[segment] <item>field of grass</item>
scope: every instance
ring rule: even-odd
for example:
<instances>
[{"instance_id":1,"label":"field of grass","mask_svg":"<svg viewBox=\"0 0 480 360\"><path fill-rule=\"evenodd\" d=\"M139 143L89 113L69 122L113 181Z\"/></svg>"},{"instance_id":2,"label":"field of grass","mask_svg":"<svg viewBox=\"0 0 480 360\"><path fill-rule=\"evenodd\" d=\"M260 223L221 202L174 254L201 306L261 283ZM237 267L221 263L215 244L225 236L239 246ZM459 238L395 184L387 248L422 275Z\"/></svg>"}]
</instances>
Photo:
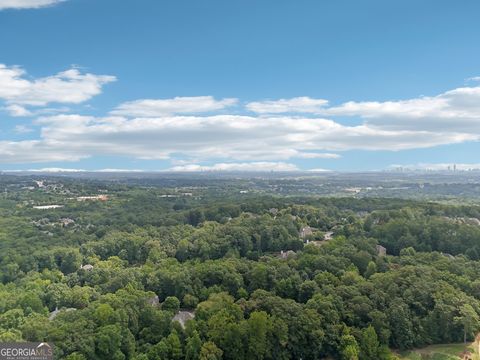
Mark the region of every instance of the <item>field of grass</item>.
<instances>
[{"instance_id":1,"label":"field of grass","mask_svg":"<svg viewBox=\"0 0 480 360\"><path fill-rule=\"evenodd\" d=\"M432 345L424 348L413 350L403 353L399 354L399 358L402 360L455 360L462 359L461 354L466 350L473 352L471 346L466 346L462 343L458 343L456 344L446 344Z\"/></svg>"}]
</instances>

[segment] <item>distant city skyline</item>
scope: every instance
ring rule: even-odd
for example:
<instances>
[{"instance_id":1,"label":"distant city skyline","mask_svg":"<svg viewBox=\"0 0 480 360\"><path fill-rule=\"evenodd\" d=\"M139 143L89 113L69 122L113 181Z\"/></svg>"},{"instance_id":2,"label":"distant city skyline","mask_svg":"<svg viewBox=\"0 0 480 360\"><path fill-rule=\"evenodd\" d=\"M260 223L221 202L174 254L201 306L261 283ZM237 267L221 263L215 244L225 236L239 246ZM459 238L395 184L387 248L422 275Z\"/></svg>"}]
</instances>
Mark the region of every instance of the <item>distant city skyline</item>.
<instances>
[{"instance_id":1,"label":"distant city skyline","mask_svg":"<svg viewBox=\"0 0 480 360\"><path fill-rule=\"evenodd\" d=\"M0 0L0 170L96 171L361 171L407 169L413 170L454 171L478 170L480 146L480 48L477 44L480 32L477 18L480 2L468 0L459 5L448 1L405 1L393 4L378 0L325 2L309 0L289 1L244 1L238 2L181 0L173 2L146 0L135 1L53 0Z\"/></svg>"}]
</instances>

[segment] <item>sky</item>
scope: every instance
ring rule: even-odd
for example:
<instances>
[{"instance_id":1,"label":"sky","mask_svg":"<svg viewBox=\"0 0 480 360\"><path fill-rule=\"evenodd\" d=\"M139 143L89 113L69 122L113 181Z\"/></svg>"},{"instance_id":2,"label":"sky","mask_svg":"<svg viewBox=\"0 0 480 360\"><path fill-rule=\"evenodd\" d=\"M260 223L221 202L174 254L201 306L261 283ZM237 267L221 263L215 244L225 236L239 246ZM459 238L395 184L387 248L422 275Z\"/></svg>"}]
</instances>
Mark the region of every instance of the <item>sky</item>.
<instances>
[{"instance_id":1,"label":"sky","mask_svg":"<svg viewBox=\"0 0 480 360\"><path fill-rule=\"evenodd\" d=\"M401 1L369 0L174 0L0 0L0 170L61 169L100 171L106 169L156 171L296 171L356 171L393 169L397 167L445 169L456 164L459 169L480 168L480 29L478 0L405 0Z\"/></svg>"}]
</instances>

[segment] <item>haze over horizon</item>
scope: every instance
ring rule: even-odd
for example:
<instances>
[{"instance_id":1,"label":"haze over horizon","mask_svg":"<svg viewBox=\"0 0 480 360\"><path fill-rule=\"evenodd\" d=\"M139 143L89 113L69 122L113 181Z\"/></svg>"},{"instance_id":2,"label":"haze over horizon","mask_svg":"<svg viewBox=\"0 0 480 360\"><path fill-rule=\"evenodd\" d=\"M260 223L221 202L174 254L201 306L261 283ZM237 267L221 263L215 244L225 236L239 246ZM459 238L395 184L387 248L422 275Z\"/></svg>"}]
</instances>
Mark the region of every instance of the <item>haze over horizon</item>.
<instances>
[{"instance_id":1,"label":"haze over horizon","mask_svg":"<svg viewBox=\"0 0 480 360\"><path fill-rule=\"evenodd\" d=\"M268 0L261 3L249 0L236 3L217 0L161 2L150 0L116 2L112 0L0 0L0 40L2 44L0 63L0 170L42 170L217 171L359 171L404 168L444 170L456 163L459 170L480 169L478 160L480 129L480 50L475 44L480 35L477 19L480 3L470 0L460 6L448 1L405 1L393 4L377 0L324 2L305 0L294 2Z\"/></svg>"}]
</instances>

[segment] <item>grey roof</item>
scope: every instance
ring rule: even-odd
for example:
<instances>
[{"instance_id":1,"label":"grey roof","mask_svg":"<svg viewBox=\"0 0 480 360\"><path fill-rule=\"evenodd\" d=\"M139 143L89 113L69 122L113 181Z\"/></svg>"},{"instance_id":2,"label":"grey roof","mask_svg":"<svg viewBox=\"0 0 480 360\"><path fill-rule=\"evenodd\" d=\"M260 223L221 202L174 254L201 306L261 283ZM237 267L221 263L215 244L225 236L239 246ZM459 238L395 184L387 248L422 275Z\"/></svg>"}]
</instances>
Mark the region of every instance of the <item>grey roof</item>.
<instances>
[{"instance_id":1,"label":"grey roof","mask_svg":"<svg viewBox=\"0 0 480 360\"><path fill-rule=\"evenodd\" d=\"M196 314L192 311L189 311L181 310L173 317L172 321L176 321L179 322L183 329L184 328L187 321L194 319L195 315Z\"/></svg>"},{"instance_id":2,"label":"grey roof","mask_svg":"<svg viewBox=\"0 0 480 360\"><path fill-rule=\"evenodd\" d=\"M54 310L55 311L50 312L49 316L49 320L53 320L60 312L68 312L78 310L75 308L63 308L59 310L58 307Z\"/></svg>"},{"instance_id":3,"label":"grey roof","mask_svg":"<svg viewBox=\"0 0 480 360\"><path fill-rule=\"evenodd\" d=\"M154 306L158 306L159 304L159 297L156 295L151 297L146 300L149 305Z\"/></svg>"}]
</instances>

